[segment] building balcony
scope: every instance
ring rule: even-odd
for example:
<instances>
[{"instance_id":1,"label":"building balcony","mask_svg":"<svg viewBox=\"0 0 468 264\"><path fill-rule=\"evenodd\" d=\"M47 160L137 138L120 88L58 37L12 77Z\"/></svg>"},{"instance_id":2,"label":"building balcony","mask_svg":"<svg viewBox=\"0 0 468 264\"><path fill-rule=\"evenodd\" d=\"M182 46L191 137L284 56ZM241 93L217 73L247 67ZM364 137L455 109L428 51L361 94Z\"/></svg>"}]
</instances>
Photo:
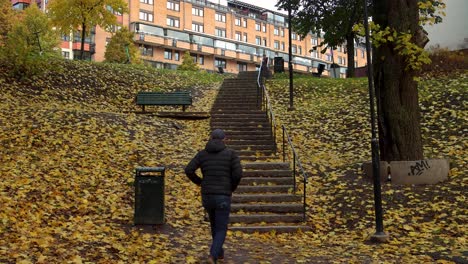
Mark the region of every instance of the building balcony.
<instances>
[{"instance_id":1,"label":"building balcony","mask_svg":"<svg viewBox=\"0 0 468 264\"><path fill-rule=\"evenodd\" d=\"M254 61L254 60L256 56L253 56L255 55L240 52L236 52L237 54L236 53L236 58L241 61L250 62Z\"/></svg>"},{"instance_id":2,"label":"building balcony","mask_svg":"<svg viewBox=\"0 0 468 264\"><path fill-rule=\"evenodd\" d=\"M236 51L229 50L220 48L216 48L215 53L216 56L229 59L237 58Z\"/></svg>"},{"instance_id":3,"label":"building balcony","mask_svg":"<svg viewBox=\"0 0 468 264\"><path fill-rule=\"evenodd\" d=\"M190 50L196 52L200 54L207 55L213 55L215 50L214 48L209 46L205 46L201 44L193 43L191 43L190 46Z\"/></svg>"},{"instance_id":4,"label":"building balcony","mask_svg":"<svg viewBox=\"0 0 468 264\"><path fill-rule=\"evenodd\" d=\"M73 50L81 50L81 43L79 42L73 42L72 47ZM89 43L85 43L84 46L84 51L90 51L90 45Z\"/></svg>"},{"instance_id":5,"label":"building balcony","mask_svg":"<svg viewBox=\"0 0 468 264\"><path fill-rule=\"evenodd\" d=\"M165 45L165 38L161 36L150 35L146 34L135 34L134 40L138 43L142 43L149 44L153 46L161 46Z\"/></svg>"}]
</instances>

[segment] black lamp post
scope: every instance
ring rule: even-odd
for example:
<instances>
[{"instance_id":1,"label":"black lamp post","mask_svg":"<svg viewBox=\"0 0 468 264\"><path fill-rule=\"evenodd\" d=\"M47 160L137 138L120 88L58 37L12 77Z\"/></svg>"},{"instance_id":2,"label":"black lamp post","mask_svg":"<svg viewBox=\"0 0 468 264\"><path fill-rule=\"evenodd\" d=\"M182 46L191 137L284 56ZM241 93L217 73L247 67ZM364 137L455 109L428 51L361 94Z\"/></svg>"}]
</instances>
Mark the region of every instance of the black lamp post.
<instances>
[{"instance_id":1,"label":"black lamp post","mask_svg":"<svg viewBox=\"0 0 468 264\"><path fill-rule=\"evenodd\" d=\"M288 6L288 21L289 41L289 60L288 64L289 72L289 106L288 110L294 110L293 101L293 77L292 56L292 27L291 23L292 17L291 11L292 7L291 1L289 1Z\"/></svg>"},{"instance_id":2,"label":"black lamp post","mask_svg":"<svg viewBox=\"0 0 468 264\"><path fill-rule=\"evenodd\" d=\"M374 192L375 211L376 233L372 235L371 239L378 242L384 242L388 241L388 235L384 232L383 223L383 219L380 175L380 168L379 151L378 140L376 135L375 120L375 106L374 99L375 95L374 93L373 72L371 54L370 35L368 21L368 11L367 0L364 0L364 21L366 45L367 62L368 70L368 82L370 102L371 125L372 137L371 143L372 157Z\"/></svg>"}]
</instances>

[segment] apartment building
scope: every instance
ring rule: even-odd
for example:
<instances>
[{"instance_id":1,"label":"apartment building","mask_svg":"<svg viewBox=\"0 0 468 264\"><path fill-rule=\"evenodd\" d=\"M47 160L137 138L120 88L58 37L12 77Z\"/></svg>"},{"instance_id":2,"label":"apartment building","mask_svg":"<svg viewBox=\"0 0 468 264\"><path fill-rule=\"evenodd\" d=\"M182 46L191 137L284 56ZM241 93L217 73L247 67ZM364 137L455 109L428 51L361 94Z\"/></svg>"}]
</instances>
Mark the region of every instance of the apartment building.
<instances>
[{"instance_id":1,"label":"apartment building","mask_svg":"<svg viewBox=\"0 0 468 264\"><path fill-rule=\"evenodd\" d=\"M285 70L289 67L289 57L288 20L286 15L236 0L227 0L227 4L221 4L203 0L128 0L129 8L129 14L115 14L120 24L128 27L135 33L134 44L139 46L143 60L154 67L175 69L181 63L183 53L188 51L201 68L210 71L218 71L220 67L225 72L236 73L240 71L255 70L259 67L264 54L270 58L271 66L283 58ZM292 66L295 71L304 73L317 71L319 64L325 65L325 75L330 74L330 64L335 63L340 65L340 76L344 78L347 65L347 57L345 45L338 47L334 50L328 49L324 51L319 47L321 39L311 33L304 38L292 31ZM86 41L85 48L88 58L97 61L104 60L105 47L113 34L97 27ZM65 57L71 58L78 53L80 46L80 35L74 36L63 36L62 52ZM366 65L366 54L363 46L356 45L354 52L355 58L355 67L361 67ZM31 0L11 0L18 2Z\"/></svg>"}]
</instances>

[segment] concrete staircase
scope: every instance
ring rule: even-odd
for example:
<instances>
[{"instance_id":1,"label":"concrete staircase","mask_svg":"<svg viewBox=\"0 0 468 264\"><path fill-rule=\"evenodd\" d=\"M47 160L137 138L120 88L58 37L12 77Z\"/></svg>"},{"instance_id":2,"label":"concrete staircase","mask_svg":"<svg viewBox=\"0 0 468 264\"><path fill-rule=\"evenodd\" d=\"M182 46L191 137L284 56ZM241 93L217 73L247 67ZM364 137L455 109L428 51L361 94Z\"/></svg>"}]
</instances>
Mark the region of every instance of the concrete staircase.
<instances>
[{"instance_id":1,"label":"concrete staircase","mask_svg":"<svg viewBox=\"0 0 468 264\"><path fill-rule=\"evenodd\" d=\"M226 79L222 85L211 111L211 129L220 128L226 131L227 145L239 153L244 171L243 179L233 196L233 200L230 220L231 224L230 230L248 232L268 232L272 230L279 232L293 232L299 229L305 230L309 228L303 224L304 208L301 195L293 194L294 182L292 171L289 164L279 161L276 152L276 143L273 137L267 114L261 110L258 99L257 84L257 72L241 72L237 79Z\"/></svg>"}]
</instances>

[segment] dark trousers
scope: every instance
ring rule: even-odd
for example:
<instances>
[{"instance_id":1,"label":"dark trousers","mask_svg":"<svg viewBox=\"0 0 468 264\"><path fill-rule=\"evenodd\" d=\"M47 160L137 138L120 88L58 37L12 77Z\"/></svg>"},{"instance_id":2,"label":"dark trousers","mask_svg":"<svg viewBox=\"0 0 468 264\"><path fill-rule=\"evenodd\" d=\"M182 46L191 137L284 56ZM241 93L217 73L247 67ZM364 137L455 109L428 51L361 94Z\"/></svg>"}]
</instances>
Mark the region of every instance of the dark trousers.
<instances>
[{"instance_id":1,"label":"dark trousers","mask_svg":"<svg viewBox=\"0 0 468 264\"><path fill-rule=\"evenodd\" d=\"M216 259L224 256L223 246L226 236L228 227L230 210L231 208L231 197L224 195L202 195L202 201L204 207L208 213L210 222L212 239L212 244L210 250L210 255Z\"/></svg>"}]
</instances>

